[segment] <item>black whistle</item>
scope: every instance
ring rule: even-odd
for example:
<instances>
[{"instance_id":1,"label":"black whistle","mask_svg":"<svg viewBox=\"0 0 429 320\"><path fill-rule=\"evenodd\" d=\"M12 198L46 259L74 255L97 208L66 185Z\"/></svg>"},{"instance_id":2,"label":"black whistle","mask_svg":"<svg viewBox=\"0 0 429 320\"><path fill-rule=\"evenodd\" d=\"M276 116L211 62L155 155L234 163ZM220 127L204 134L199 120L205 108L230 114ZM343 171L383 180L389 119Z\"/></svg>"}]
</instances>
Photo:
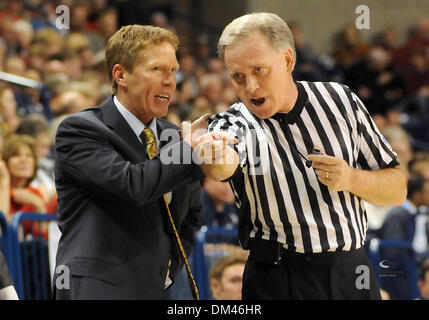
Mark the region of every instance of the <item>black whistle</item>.
<instances>
[{"instance_id":1,"label":"black whistle","mask_svg":"<svg viewBox=\"0 0 429 320\"><path fill-rule=\"evenodd\" d=\"M313 148L311 154L315 154L320 155L322 154L320 150ZM312 165L312 161L310 160L306 160L306 162L305 162L307 167L310 168Z\"/></svg>"}]
</instances>

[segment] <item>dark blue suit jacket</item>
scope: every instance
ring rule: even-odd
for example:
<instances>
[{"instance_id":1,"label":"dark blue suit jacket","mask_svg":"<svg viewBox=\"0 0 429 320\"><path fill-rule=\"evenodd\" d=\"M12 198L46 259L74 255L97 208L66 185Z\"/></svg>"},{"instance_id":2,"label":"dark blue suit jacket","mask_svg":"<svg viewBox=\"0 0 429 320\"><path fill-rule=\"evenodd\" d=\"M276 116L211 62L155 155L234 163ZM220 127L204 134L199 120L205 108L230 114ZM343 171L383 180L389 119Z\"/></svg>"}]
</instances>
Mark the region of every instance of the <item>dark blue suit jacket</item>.
<instances>
[{"instance_id":1,"label":"dark blue suit jacket","mask_svg":"<svg viewBox=\"0 0 429 320\"><path fill-rule=\"evenodd\" d=\"M65 119L58 128L56 139L56 183L58 195L58 222L62 234L59 244L56 262L57 266L66 266L70 272L70 289L65 288L64 284L53 291L57 299L162 299L169 258L172 259L171 276L173 280L181 265L177 258L162 195L173 190L170 208L188 257L192 248L194 233L200 226L201 203L200 196L202 173L200 167L194 164L164 164L161 155L149 160L144 148L113 102L110 96L101 106L84 110ZM179 129L165 120L157 119L159 133L165 129ZM182 148L190 153L190 146L181 140L171 148L177 150ZM164 143L160 149L171 147L170 143Z\"/></svg>"}]
</instances>

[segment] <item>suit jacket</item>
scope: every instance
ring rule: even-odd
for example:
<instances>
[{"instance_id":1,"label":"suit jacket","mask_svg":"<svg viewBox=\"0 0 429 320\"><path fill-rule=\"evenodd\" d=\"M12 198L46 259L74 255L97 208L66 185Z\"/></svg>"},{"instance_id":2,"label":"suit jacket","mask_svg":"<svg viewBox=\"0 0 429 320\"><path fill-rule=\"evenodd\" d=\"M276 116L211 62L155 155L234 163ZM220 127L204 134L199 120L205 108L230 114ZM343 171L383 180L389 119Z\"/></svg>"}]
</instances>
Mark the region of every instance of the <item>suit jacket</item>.
<instances>
[{"instance_id":1,"label":"suit jacket","mask_svg":"<svg viewBox=\"0 0 429 320\"><path fill-rule=\"evenodd\" d=\"M192 248L194 233L200 226L201 204L200 196L201 180L204 176L200 167L192 163L164 164L163 154L149 160L146 153L146 146L142 145L128 124L119 112L110 97L101 106L88 109L68 117L59 126L56 138L56 183L58 195L58 223L62 234L59 244L56 261L58 270L54 277L54 296L58 299L162 299L169 259L172 259L170 278L174 278L181 266L177 256L162 195L173 190L170 208L188 257ZM181 140L173 145L167 143L161 144L161 151L182 149L181 160L192 148ZM178 128L165 120L157 119L158 131ZM70 273L70 281L68 290L64 270Z\"/></svg>"},{"instance_id":2,"label":"suit jacket","mask_svg":"<svg viewBox=\"0 0 429 320\"><path fill-rule=\"evenodd\" d=\"M392 247L381 247L379 253L380 261L386 260L391 265L386 269L380 269L380 284L383 289L389 292L391 299L403 299L407 300L416 298L414 293L415 281L412 275L412 269L415 264L414 255L412 249ZM407 241L411 243L413 239L415 227L415 214L412 214L406 207L394 207L388 213L381 229L380 235L382 239L388 240Z\"/></svg>"}]
</instances>

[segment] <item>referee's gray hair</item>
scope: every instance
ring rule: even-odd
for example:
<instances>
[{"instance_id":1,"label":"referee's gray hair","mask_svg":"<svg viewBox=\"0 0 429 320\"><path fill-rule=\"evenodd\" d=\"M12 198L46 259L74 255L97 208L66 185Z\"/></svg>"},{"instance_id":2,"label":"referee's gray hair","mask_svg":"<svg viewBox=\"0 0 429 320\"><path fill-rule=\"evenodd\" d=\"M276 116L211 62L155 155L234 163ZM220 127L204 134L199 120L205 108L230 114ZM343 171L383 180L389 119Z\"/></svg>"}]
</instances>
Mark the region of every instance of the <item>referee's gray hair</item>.
<instances>
[{"instance_id":1,"label":"referee's gray hair","mask_svg":"<svg viewBox=\"0 0 429 320\"><path fill-rule=\"evenodd\" d=\"M247 14L235 19L229 24L225 28L218 42L218 54L220 59L224 62L224 55L225 47L232 44L238 40L246 38L255 31L259 31L266 36L269 41L276 49L280 51L291 48L293 52L294 59L296 62L296 54L293 35L289 27L285 21L277 15L272 13L261 12L259 13L255 13Z\"/></svg>"}]
</instances>

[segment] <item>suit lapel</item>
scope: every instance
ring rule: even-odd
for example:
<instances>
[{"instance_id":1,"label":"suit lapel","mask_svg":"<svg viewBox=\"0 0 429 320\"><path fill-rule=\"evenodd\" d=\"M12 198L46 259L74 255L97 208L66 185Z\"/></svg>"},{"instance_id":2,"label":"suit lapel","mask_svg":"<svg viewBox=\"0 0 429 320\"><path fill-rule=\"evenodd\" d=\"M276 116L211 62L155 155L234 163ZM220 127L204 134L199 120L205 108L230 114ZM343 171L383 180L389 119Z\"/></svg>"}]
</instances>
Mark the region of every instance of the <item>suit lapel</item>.
<instances>
[{"instance_id":1,"label":"suit lapel","mask_svg":"<svg viewBox=\"0 0 429 320\"><path fill-rule=\"evenodd\" d=\"M109 97L100 107L102 110L104 123L116 134L126 142L134 151L140 155L143 160L147 159L144 142L142 144L135 134L134 132L118 110L113 101L113 96Z\"/></svg>"},{"instance_id":2,"label":"suit lapel","mask_svg":"<svg viewBox=\"0 0 429 320\"><path fill-rule=\"evenodd\" d=\"M113 96L111 96L100 106L103 116L103 120L106 125L116 134L124 140L134 151L138 152L139 155L143 155L144 160L148 159L146 152L145 142L141 143L129 125L118 110L113 101ZM161 118L157 118L157 135L160 142L160 146L158 151L162 149L169 141L161 141L161 137L163 130L169 129L172 130L178 130L177 126L174 125L166 120Z\"/></svg>"},{"instance_id":3,"label":"suit lapel","mask_svg":"<svg viewBox=\"0 0 429 320\"><path fill-rule=\"evenodd\" d=\"M163 131L169 129L167 130L171 130L178 131L178 128L174 125L166 120L162 118L157 118L157 134L158 138L160 141L160 149L161 149L170 141L163 141L161 140L162 134Z\"/></svg>"}]
</instances>

